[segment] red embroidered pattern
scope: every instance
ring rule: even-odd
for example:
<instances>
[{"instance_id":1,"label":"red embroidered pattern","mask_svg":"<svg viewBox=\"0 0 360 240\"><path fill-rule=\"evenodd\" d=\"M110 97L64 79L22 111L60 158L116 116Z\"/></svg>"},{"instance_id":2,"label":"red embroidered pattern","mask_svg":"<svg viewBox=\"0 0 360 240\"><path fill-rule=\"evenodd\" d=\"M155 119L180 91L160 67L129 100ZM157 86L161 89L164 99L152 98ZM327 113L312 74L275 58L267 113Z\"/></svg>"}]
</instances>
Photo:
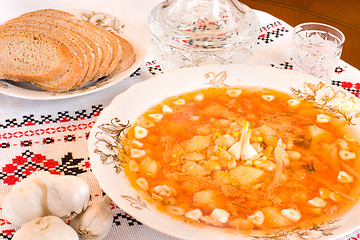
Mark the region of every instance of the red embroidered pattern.
<instances>
[{"instance_id":1,"label":"red embroidered pattern","mask_svg":"<svg viewBox=\"0 0 360 240\"><path fill-rule=\"evenodd\" d=\"M25 156L18 156L12 159L12 163L6 165L2 168L1 172L6 173L6 178L3 179L4 183L8 185L13 185L25 178L35 171L47 169L51 174L60 174L62 173L54 168L59 165L59 162L55 161L52 159L48 159L44 156L39 154L35 154L29 158Z\"/></svg>"},{"instance_id":2,"label":"red embroidered pattern","mask_svg":"<svg viewBox=\"0 0 360 240\"><path fill-rule=\"evenodd\" d=\"M359 240L360 238L360 234L356 234L358 235L348 238L348 240Z\"/></svg>"},{"instance_id":3,"label":"red embroidered pattern","mask_svg":"<svg viewBox=\"0 0 360 240\"><path fill-rule=\"evenodd\" d=\"M92 121L89 123L84 123L74 124L67 126L62 126L55 128L50 128L31 130L11 132L5 132L0 135L0 140L9 140L20 139L25 137L29 137L43 136L42 141L22 140L21 139L20 144L14 143L10 144L10 142L0 142L0 148L8 148L12 145L13 146L19 146L24 147L33 146L33 144L50 144L56 141L64 141L66 142L75 141L77 137L79 139L83 138L87 139L89 135L89 131L85 132L85 136L80 135L76 137L74 134L66 134L61 138L55 139L51 137L46 137L46 135L52 135L58 133L70 132L74 132L80 130L90 130L96 121Z\"/></svg>"},{"instance_id":4,"label":"red embroidered pattern","mask_svg":"<svg viewBox=\"0 0 360 240\"><path fill-rule=\"evenodd\" d=\"M265 27L261 27L260 30L261 31L259 36L258 37L259 42L258 43L259 45L260 41L261 41L267 44L273 42L274 40L275 39L284 36L285 32L286 33L290 31L284 27L280 21L278 21L271 24L269 24Z\"/></svg>"},{"instance_id":5,"label":"red embroidered pattern","mask_svg":"<svg viewBox=\"0 0 360 240\"><path fill-rule=\"evenodd\" d=\"M22 116L23 119L5 119L3 123L0 121L0 129L2 128L4 129L18 127L28 127L38 125L44 125L52 123L65 123L71 121L71 120L76 121L80 120L91 119L98 116L102 110L102 104L90 107L93 109L88 113L84 110L75 111L74 115L70 115L67 111L62 112L58 112L57 116L46 115L41 115L40 119L34 117L34 114L31 114Z\"/></svg>"}]
</instances>

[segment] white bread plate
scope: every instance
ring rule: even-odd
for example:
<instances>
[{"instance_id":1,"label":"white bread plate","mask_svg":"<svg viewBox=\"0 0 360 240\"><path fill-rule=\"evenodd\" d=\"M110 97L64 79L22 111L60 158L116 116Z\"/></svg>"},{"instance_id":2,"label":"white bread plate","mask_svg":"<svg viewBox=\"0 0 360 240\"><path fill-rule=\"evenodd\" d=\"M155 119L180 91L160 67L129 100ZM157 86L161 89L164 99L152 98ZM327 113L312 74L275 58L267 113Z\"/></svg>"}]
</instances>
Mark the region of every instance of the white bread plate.
<instances>
[{"instance_id":1,"label":"white bread plate","mask_svg":"<svg viewBox=\"0 0 360 240\"><path fill-rule=\"evenodd\" d=\"M90 82L79 88L70 91L57 93L55 92L49 92L26 82L17 82L4 80L0 80L0 93L11 96L25 99L44 100L48 100L70 98L84 95L99 91L108 88L130 76L130 75L136 71L144 60L146 53L147 40L143 37L144 35L134 26L130 23L115 16L105 13L86 10L75 9L67 10L68 12L83 20L92 22L108 30L114 31L131 43L134 48L136 56L134 63L130 67L123 71L118 73L112 74L104 78Z\"/></svg>"}]
</instances>

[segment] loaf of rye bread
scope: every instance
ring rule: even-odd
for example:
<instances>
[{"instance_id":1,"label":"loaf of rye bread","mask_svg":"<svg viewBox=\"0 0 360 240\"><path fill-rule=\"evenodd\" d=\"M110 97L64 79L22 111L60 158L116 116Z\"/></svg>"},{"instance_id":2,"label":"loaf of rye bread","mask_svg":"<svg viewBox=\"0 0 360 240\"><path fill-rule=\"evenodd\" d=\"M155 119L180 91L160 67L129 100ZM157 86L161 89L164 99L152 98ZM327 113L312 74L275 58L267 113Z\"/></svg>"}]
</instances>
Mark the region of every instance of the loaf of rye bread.
<instances>
[{"instance_id":1,"label":"loaf of rye bread","mask_svg":"<svg viewBox=\"0 0 360 240\"><path fill-rule=\"evenodd\" d=\"M0 58L0 78L8 80L29 82L48 91L57 92L67 91L78 88L89 82L108 75L126 70L135 60L135 52L132 44L122 37L113 32L107 31L91 23L80 20L71 14L63 11L52 9L43 9L24 14L7 22L0 26L0 35L3 39L0 43L2 54ZM10 39L16 36L30 36L27 38L22 37L15 42ZM11 69L15 62L23 64L15 69ZM48 51L50 56L43 57ZM18 47L23 44L26 48ZM22 42L27 40L25 46ZM13 51L13 49L19 49L19 51ZM39 61L40 57L45 61ZM41 49L37 47L40 43ZM35 36L36 40L32 40ZM31 58L28 56L36 56ZM21 61L17 61L20 57ZM36 69L32 68L36 65Z\"/></svg>"}]
</instances>

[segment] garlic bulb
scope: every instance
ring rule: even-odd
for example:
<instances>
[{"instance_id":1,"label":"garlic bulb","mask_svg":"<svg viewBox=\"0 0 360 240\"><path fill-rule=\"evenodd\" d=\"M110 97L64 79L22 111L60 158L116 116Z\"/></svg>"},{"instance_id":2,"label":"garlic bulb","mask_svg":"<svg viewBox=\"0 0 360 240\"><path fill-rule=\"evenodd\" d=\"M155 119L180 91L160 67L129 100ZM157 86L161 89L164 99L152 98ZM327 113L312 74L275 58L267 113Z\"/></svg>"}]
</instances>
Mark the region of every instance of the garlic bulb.
<instances>
[{"instance_id":1,"label":"garlic bulb","mask_svg":"<svg viewBox=\"0 0 360 240\"><path fill-rule=\"evenodd\" d=\"M87 207L90 196L90 189L88 185L84 180L80 178L75 176L71 176L53 175L46 172L40 171L36 173L35 177L40 180L46 185L47 195L47 204L48 208L52 215L60 217L71 217L75 214L82 212Z\"/></svg>"},{"instance_id":2,"label":"garlic bulb","mask_svg":"<svg viewBox=\"0 0 360 240\"><path fill-rule=\"evenodd\" d=\"M104 238L109 232L112 226L113 219L113 215L111 211L110 206L111 199L106 195L104 201L100 203L94 203L87 207L85 211L78 215L73 219L71 220L70 225L74 228L81 238L88 240L92 239L93 240L100 240Z\"/></svg>"},{"instance_id":3,"label":"garlic bulb","mask_svg":"<svg viewBox=\"0 0 360 240\"><path fill-rule=\"evenodd\" d=\"M62 221L61 219L55 216L47 216L43 217L39 217L35 218L29 222L25 223L18 231L16 231L12 239L13 240L58 240L56 239L63 240L78 240L79 238L75 230Z\"/></svg>"},{"instance_id":4,"label":"garlic bulb","mask_svg":"<svg viewBox=\"0 0 360 240\"><path fill-rule=\"evenodd\" d=\"M3 202L2 206L4 215L7 220L16 225L21 225L31 220L36 217L40 217L49 215L50 213L47 207L46 198L46 185L31 175L15 185L11 190L6 196Z\"/></svg>"}]
</instances>

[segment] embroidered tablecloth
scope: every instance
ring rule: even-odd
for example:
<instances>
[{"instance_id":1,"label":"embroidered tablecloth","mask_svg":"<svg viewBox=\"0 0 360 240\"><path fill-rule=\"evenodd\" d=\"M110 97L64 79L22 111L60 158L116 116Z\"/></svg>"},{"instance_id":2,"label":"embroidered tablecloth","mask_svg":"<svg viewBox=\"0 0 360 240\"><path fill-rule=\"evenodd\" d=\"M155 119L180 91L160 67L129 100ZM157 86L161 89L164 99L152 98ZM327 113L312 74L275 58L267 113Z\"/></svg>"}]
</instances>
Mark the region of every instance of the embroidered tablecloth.
<instances>
[{"instance_id":1,"label":"embroidered tablecloth","mask_svg":"<svg viewBox=\"0 0 360 240\"><path fill-rule=\"evenodd\" d=\"M11 239L17 228L5 219L1 211L2 201L13 185L25 178L33 172L39 170L45 170L55 174L76 175L86 180L91 188L91 202L101 201L103 193L90 169L90 164L87 146L87 141L92 127L100 113L116 95L120 94L132 85L148 79L154 75L162 73L161 67L150 51L144 62L131 76L111 87L95 93L78 97L60 100L29 100L12 97L0 94L0 239ZM0 12L0 21L4 21L25 12L37 9L50 7L61 9L79 8L107 12L131 22L146 34L146 18L150 11L159 1L136 0L132 1L119 0L93 1L29 1L26 7L21 0L16 1L7 1ZM281 20L261 11L256 11L261 23L261 30L253 56L248 64L261 64L292 71L291 50L291 39L292 27ZM122 239L146 240L175 239L147 227L112 204L114 218L112 230L105 239L109 240ZM341 86L360 98L360 72L345 62L340 61L331 80L331 84ZM359 231L351 234L341 239L360 239Z\"/></svg>"}]
</instances>

